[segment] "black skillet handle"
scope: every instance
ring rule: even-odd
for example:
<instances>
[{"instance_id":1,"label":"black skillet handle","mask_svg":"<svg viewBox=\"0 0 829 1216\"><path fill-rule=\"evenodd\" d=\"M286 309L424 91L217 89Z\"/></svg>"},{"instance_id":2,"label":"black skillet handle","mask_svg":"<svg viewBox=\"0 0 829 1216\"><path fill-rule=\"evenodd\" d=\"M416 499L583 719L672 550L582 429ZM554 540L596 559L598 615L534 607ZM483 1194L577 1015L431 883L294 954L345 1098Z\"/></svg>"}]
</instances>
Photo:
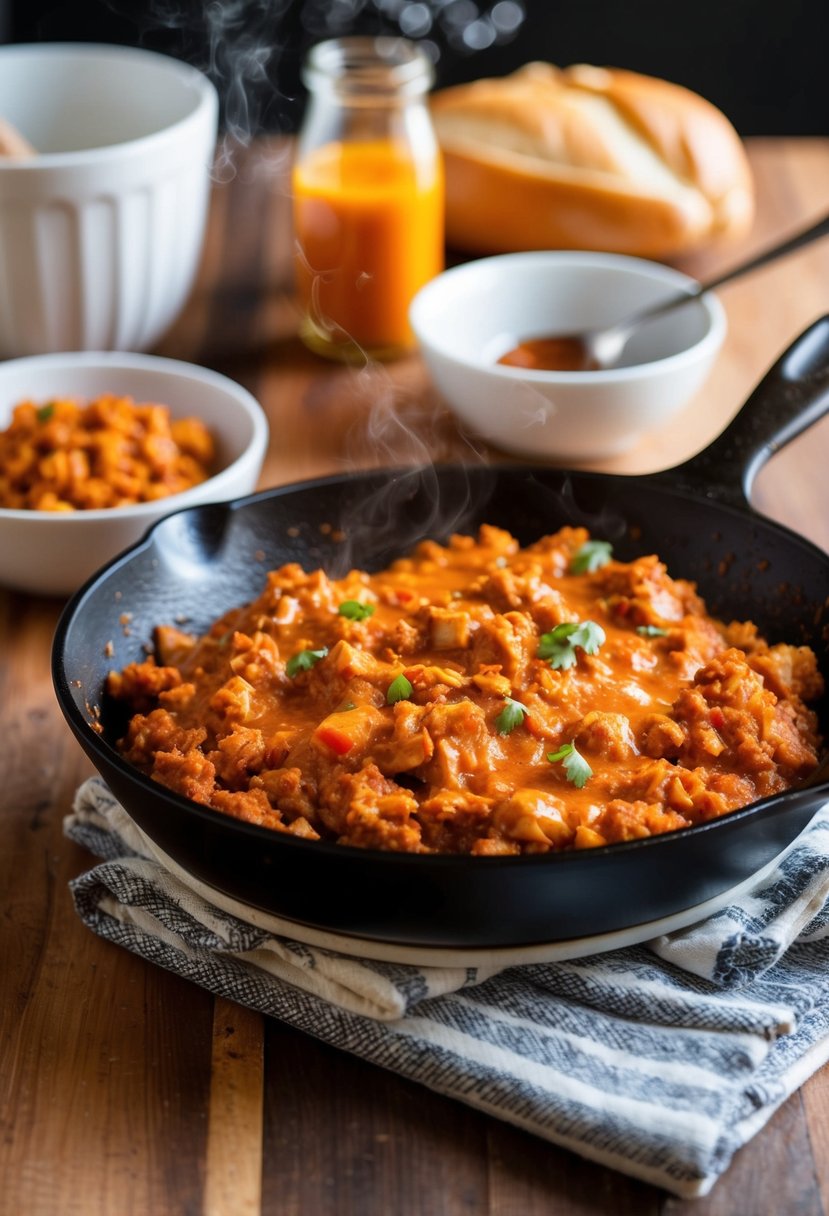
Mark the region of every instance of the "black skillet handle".
<instances>
[{"instance_id":1,"label":"black skillet handle","mask_svg":"<svg viewBox=\"0 0 829 1216\"><path fill-rule=\"evenodd\" d=\"M757 474L770 457L822 417L829 409L829 318L828 314L817 321L799 337L774 364L724 431L706 448L684 463L653 475L653 479L721 503L742 507L749 505L751 487Z\"/></svg>"}]
</instances>

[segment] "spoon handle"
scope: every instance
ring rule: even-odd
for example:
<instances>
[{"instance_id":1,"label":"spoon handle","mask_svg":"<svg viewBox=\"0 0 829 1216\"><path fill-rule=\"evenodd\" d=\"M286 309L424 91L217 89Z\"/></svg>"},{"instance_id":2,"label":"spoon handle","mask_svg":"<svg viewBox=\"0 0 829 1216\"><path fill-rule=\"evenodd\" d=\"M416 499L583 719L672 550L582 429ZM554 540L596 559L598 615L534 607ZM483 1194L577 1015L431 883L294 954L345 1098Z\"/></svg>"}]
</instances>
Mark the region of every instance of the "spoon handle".
<instances>
[{"instance_id":1,"label":"spoon handle","mask_svg":"<svg viewBox=\"0 0 829 1216\"><path fill-rule=\"evenodd\" d=\"M670 311L711 291L738 277L742 276L791 253L804 246L824 236L829 234L829 213L819 220L782 243L772 246L749 261L740 263L712 280L699 284L687 292L682 292L631 317L618 329L631 330L642 321Z\"/></svg>"},{"instance_id":2,"label":"spoon handle","mask_svg":"<svg viewBox=\"0 0 829 1216\"><path fill-rule=\"evenodd\" d=\"M739 264L716 278L700 286L693 294L697 295L717 288L737 277L755 270L779 258L789 254L819 238L829 234L829 213L814 224L797 233L787 240L768 249L750 261Z\"/></svg>"}]
</instances>

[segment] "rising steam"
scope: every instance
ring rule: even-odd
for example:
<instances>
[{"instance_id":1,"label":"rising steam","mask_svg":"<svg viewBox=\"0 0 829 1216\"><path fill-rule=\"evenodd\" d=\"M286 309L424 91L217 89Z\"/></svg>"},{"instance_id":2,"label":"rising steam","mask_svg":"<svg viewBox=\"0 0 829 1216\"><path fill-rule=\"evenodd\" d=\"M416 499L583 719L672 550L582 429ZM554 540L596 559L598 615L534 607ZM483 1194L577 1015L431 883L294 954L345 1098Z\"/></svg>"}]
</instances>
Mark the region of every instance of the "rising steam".
<instances>
[{"instance_id":1,"label":"rising steam","mask_svg":"<svg viewBox=\"0 0 829 1216\"><path fill-rule=\"evenodd\" d=\"M487 457L469 438L459 437L453 423L419 395L411 395L392 380L384 366L368 359L364 367L348 369L352 390L361 404L360 415L346 436L341 461L343 471L362 470L373 467L384 471L384 476L348 510L345 544L337 559L343 570L365 564L366 556L406 554L424 536L442 537L462 529L473 504L466 473L467 468L487 465ZM441 478L440 467L450 462L456 470L450 479Z\"/></svg>"},{"instance_id":2,"label":"rising steam","mask_svg":"<svg viewBox=\"0 0 829 1216\"><path fill-rule=\"evenodd\" d=\"M217 87L221 100L226 159L229 144L247 146L253 137L263 132L289 133L297 129L303 106L298 70L310 46L323 39L357 34L398 35L414 40L436 64L447 55L464 57L513 40L525 20L525 0L294 0L211 0L205 5L192 0L152 0L140 9L121 0L106 0L117 17L134 25L140 45L152 44L203 69Z\"/></svg>"},{"instance_id":3,"label":"rising steam","mask_svg":"<svg viewBox=\"0 0 829 1216\"><path fill-rule=\"evenodd\" d=\"M178 56L204 71L217 87L222 103L222 133L215 174L224 181L234 174L234 152L262 132L289 133L297 129L304 108L299 69L310 47L320 40L357 34L403 36L415 42L436 65L449 58L465 57L514 40L526 18L525 0L208 0L150 0L139 19L125 0L106 0L113 12L135 24L139 42ZM349 369L356 389L367 405L347 439L342 459L343 471L373 467L388 470L348 513L349 529L337 563L365 565L365 554L393 556L409 550L421 537L466 530L496 477L483 454L432 407L395 386L382 367L368 359L363 369ZM457 470L450 479L440 474L441 462L452 462ZM475 494L459 465L474 469Z\"/></svg>"}]
</instances>

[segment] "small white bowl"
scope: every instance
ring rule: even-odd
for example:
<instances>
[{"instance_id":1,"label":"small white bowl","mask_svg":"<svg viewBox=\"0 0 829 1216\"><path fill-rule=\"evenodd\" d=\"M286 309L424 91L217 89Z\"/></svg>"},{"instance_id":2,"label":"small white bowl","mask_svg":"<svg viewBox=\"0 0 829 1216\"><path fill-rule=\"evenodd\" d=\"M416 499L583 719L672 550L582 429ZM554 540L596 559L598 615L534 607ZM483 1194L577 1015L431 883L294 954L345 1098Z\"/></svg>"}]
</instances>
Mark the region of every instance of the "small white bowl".
<instances>
[{"instance_id":1,"label":"small white bowl","mask_svg":"<svg viewBox=\"0 0 829 1216\"><path fill-rule=\"evenodd\" d=\"M14 406L27 398L39 404L57 396L91 400L107 392L132 397L137 403L154 402L168 406L173 418L196 416L206 424L216 440L218 471L209 479L185 491L152 502L110 509L57 512L0 508L0 584L38 594L68 595L108 560L140 539L150 526L176 509L243 496L255 490L268 442L266 415L251 394L233 381L210 370L182 362L147 355L91 352L49 355L0 363L0 430L8 426Z\"/></svg>"},{"instance_id":2,"label":"small white bowl","mask_svg":"<svg viewBox=\"0 0 829 1216\"><path fill-rule=\"evenodd\" d=\"M192 285L202 249L218 114L217 91L198 70L167 56L120 46L61 43L0 46L0 114L26 137L39 154L30 159L0 159L0 357L68 350L142 350L152 345L175 320Z\"/></svg>"},{"instance_id":3,"label":"small white bowl","mask_svg":"<svg viewBox=\"0 0 829 1216\"><path fill-rule=\"evenodd\" d=\"M432 378L459 418L470 430L510 452L562 462L587 460L616 454L632 446L643 433L660 426L685 405L705 380L724 340L727 323L722 305L709 294L645 327L629 341L622 366L600 371L571 372L530 370L497 364L497 360L520 342L556 333L567 333L612 324L681 290L689 291L696 285L693 279L661 264L615 254L543 251L496 256L469 262L444 272L422 288L411 305L410 320Z\"/></svg>"}]
</instances>

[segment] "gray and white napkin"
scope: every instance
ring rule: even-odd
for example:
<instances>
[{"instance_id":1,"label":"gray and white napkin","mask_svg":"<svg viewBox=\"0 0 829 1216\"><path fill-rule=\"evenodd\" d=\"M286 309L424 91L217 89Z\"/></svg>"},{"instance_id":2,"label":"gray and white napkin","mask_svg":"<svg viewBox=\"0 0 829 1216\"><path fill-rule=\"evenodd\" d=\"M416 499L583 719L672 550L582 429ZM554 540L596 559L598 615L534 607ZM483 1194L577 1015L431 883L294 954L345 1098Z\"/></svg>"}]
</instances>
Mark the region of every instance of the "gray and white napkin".
<instances>
[{"instance_id":1,"label":"gray and white napkin","mask_svg":"<svg viewBox=\"0 0 829 1216\"><path fill-rule=\"evenodd\" d=\"M740 1148L829 1056L829 806L823 808L794 846L760 885L705 922L644 944L575 960L510 966L420 967L367 960L300 942L251 923L243 906L219 908L156 860L137 827L98 777L81 786L64 832L104 860L70 884L79 916L92 931L205 987L596 1161L688 1198L706 1194Z\"/></svg>"}]
</instances>

